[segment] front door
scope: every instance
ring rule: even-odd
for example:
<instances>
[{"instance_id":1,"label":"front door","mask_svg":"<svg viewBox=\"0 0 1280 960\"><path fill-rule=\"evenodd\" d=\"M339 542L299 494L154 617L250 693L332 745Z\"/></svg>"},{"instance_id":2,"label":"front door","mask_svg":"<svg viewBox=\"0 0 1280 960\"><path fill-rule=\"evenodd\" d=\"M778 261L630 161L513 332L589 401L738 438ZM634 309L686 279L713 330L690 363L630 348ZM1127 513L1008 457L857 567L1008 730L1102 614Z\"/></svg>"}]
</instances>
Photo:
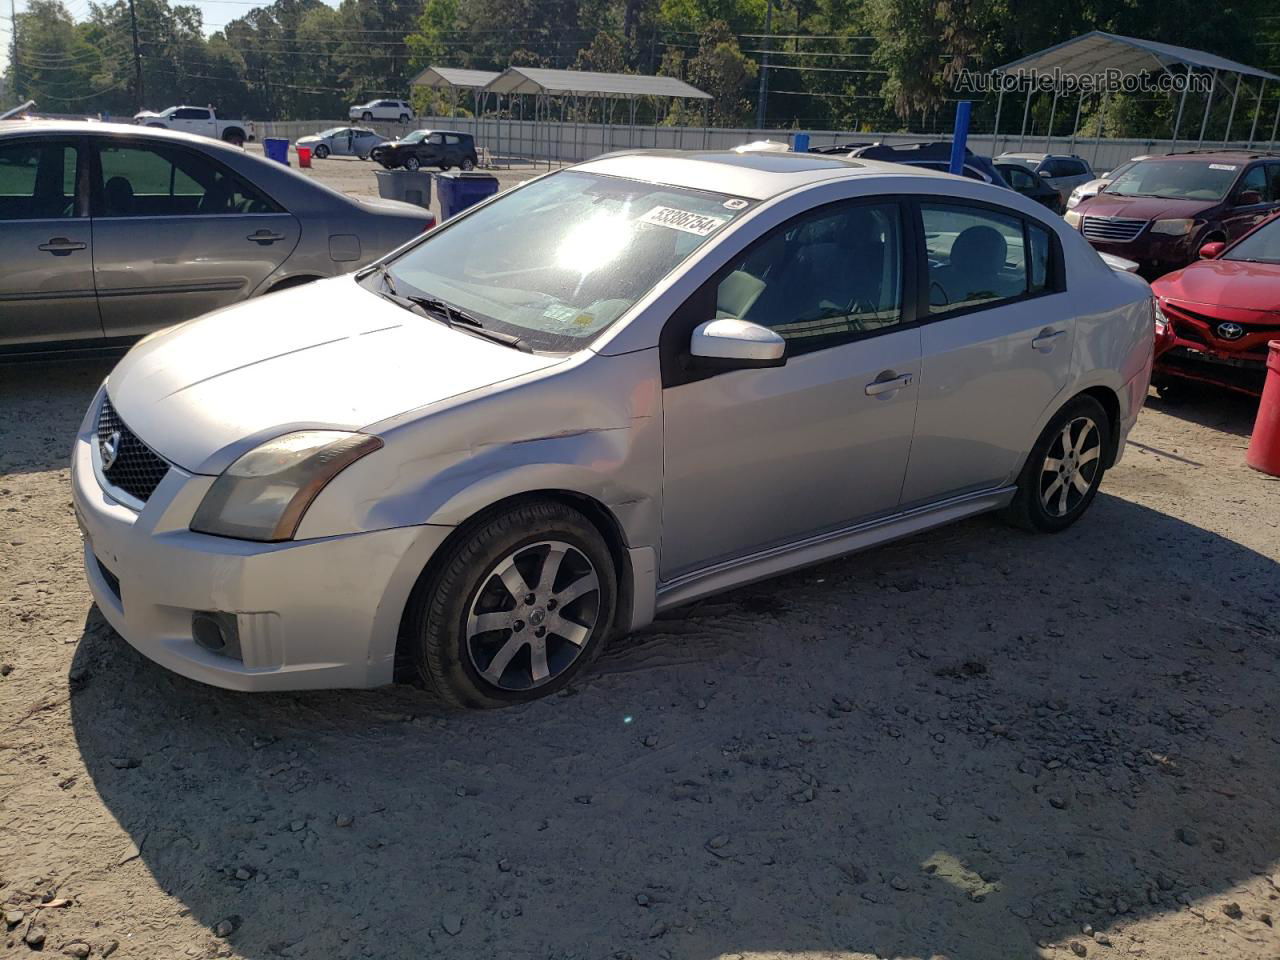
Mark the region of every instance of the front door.
<instances>
[{"instance_id":1,"label":"front door","mask_svg":"<svg viewBox=\"0 0 1280 960\"><path fill-rule=\"evenodd\" d=\"M911 442L919 374L920 330L910 323L914 304L903 300L903 216L898 203L843 202L807 212L778 227L735 258L672 317L663 335L664 478L661 577L667 580L715 562L747 554L893 511L898 505ZM787 360L782 367L701 373L688 365L688 339L695 325L715 317L736 317L773 328L787 340Z\"/></svg>"},{"instance_id":2,"label":"front door","mask_svg":"<svg viewBox=\"0 0 1280 960\"><path fill-rule=\"evenodd\" d=\"M1246 233L1275 210L1277 197L1272 194L1273 180L1267 176L1266 164L1259 163L1248 169L1234 188L1228 201L1230 205L1222 218L1229 240L1234 240Z\"/></svg>"},{"instance_id":3,"label":"front door","mask_svg":"<svg viewBox=\"0 0 1280 960\"><path fill-rule=\"evenodd\" d=\"M97 142L99 173L93 223L96 286L106 336L135 336L203 314L249 297L287 258L300 238L297 221L268 197L207 155L191 148L156 142L115 141L105 138Z\"/></svg>"},{"instance_id":4,"label":"front door","mask_svg":"<svg viewBox=\"0 0 1280 960\"><path fill-rule=\"evenodd\" d=\"M1037 425L1068 383L1074 327L1051 231L1009 209L927 199L919 207L927 254L928 322L922 328L922 363L918 412L902 506L915 506L1012 482L1036 438Z\"/></svg>"},{"instance_id":5,"label":"front door","mask_svg":"<svg viewBox=\"0 0 1280 960\"><path fill-rule=\"evenodd\" d=\"M42 342L100 340L103 334L97 307L93 275L93 241L87 203L87 158L80 142L73 138L31 138L0 140L0 348Z\"/></svg>"}]
</instances>

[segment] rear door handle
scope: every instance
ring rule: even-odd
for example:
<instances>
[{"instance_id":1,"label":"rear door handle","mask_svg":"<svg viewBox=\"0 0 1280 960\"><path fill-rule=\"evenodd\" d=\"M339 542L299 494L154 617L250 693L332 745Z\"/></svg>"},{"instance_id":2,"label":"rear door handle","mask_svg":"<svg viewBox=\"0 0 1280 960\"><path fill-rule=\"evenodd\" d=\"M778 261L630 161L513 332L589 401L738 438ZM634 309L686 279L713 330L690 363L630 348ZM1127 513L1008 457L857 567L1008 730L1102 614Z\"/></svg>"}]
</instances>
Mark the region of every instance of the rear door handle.
<instances>
[{"instance_id":1,"label":"rear door handle","mask_svg":"<svg viewBox=\"0 0 1280 960\"><path fill-rule=\"evenodd\" d=\"M38 249L45 252L49 252L55 256L66 255L74 251L83 250L88 246L85 242L72 241L64 237L51 238L47 243L39 244Z\"/></svg>"},{"instance_id":2,"label":"rear door handle","mask_svg":"<svg viewBox=\"0 0 1280 960\"><path fill-rule=\"evenodd\" d=\"M1056 344L1057 339L1065 334L1065 330L1052 331L1047 329L1042 331L1037 337L1033 339L1031 344L1034 349L1043 352L1050 352Z\"/></svg>"},{"instance_id":3,"label":"rear door handle","mask_svg":"<svg viewBox=\"0 0 1280 960\"><path fill-rule=\"evenodd\" d=\"M251 241L264 245L279 241L284 239L284 235L264 229L261 229L245 238Z\"/></svg>"},{"instance_id":4,"label":"rear door handle","mask_svg":"<svg viewBox=\"0 0 1280 960\"><path fill-rule=\"evenodd\" d=\"M879 379L866 385L864 393L868 396L876 396L896 391L910 385L914 379L910 373L887 379Z\"/></svg>"}]
</instances>

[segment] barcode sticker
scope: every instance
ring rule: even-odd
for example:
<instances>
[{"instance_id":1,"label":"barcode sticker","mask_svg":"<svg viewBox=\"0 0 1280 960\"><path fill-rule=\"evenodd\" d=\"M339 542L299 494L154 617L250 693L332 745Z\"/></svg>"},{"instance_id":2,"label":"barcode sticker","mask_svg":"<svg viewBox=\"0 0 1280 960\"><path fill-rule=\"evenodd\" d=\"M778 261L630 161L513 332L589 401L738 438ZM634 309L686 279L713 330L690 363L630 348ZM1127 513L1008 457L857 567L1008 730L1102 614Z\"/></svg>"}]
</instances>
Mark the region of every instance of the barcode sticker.
<instances>
[{"instance_id":1,"label":"barcode sticker","mask_svg":"<svg viewBox=\"0 0 1280 960\"><path fill-rule=\"evenodd\" d=\"M707 236L726 223L725 219L659 205L638 218L640 222L663 226L700 236Z\"/></svg>"},{"instance_id":2,"label":"barcode sticker","mask_svg":"<svg viewBox=\"0 0 1280 960\"><path fill-rule=\"evenodd\" d=\"M1233 171L1237 169L1236 165L1214 163L1210 163L1209 168L1214 170Z\"/></svg>"}]
</instances>

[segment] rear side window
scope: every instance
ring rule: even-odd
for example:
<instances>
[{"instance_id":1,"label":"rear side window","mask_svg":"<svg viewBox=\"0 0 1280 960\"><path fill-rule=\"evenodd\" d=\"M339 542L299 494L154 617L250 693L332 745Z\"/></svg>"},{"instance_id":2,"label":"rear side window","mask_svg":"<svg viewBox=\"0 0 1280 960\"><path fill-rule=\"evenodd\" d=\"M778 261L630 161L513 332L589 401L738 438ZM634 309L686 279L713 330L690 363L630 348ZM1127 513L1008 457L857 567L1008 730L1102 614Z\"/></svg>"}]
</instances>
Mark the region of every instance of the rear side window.
<instances>
[{"instance_id":1,"label":"rear side window","mask_svg":"<svg viewBox=\"0 0 1280 960\"><path fill-rule=\"evenodd\" d=\"M101 197L102 217L125 217L209 215L228 215L277 212L279 208L267 197L213 160L201 154L157 145L144 147L104 144L99 149L102 184Z\"/></svg>"},{"instance_id":2,"label":"rear side window","mask_svg":"<svg viewBox=\"0 0 1280 960\"><path fill-rule=\"evenodd\" d=\"M58 219L76 216L76 195L77 149L71 145L31 142L0 144L0 220L43 219Z\"/></svg>"},{"instance_id":3,"label":"rear side window","mask_svg":"<svg viewBox=\"0 0 1280 960\"><path fill-rule=\"evenodd\" d=\"M1024 242L1024 220L1015 214L964 205L922 201L920 206L927 256L930 313L935 315L984 306L992 306L1051 289L1052 241L1047 231L1027 221L1030 244Z\"/></svg>"}]
</instances>

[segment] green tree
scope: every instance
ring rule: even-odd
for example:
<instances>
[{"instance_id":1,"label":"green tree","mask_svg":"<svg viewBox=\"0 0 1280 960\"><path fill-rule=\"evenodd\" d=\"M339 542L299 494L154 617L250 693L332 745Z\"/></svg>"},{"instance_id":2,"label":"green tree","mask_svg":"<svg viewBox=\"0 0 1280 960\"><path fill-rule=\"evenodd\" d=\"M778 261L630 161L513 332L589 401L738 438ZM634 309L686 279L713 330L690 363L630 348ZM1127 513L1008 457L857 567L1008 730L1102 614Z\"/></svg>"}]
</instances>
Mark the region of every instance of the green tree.
<instances>
[{"instance_id":1,"label":"green tree","mask_svg":"<svg viewBox=\"0 0 1280 960\"><path fill-rule=\"evenodd\" d=\"M731 126L745 122L751 105L744 95L750 82L758 75L756 62L743 54L736 39L725 20L715 20L707 24L700 35L698 52L688 63L688 81L712 97L710 107L712 119L719 124Z\"/></svg>"}]
</instances>

